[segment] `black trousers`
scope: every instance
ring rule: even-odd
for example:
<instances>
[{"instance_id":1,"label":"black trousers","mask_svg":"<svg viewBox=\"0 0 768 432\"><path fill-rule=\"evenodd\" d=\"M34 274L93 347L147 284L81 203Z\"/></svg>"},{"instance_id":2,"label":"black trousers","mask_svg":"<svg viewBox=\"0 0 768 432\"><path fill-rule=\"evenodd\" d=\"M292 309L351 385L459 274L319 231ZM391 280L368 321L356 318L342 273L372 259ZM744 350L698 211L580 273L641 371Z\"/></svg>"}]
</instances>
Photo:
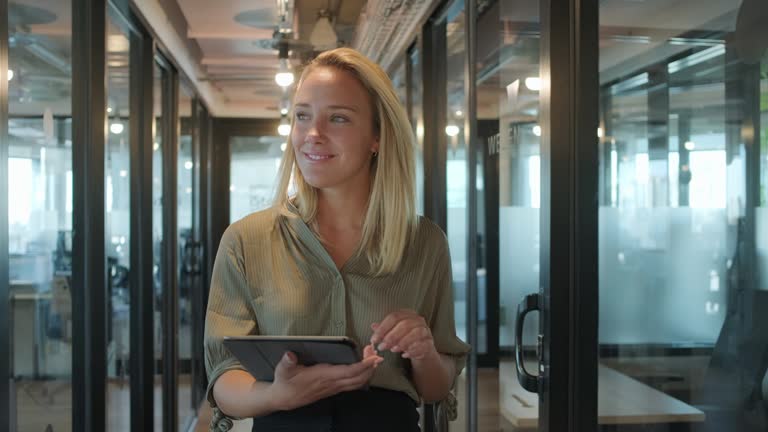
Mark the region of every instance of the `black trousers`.
<instances>
[{"instance_id":1,"label":"black trousers","mask_svg":"<svg viewBox=\"0 0 768 432\"><path fill-rule=\"evenodd\" d=\"M406 393L372 387L368 390L360 390L342 393L291 411L281 411L253 419L253 432L277 431L288 432L420 432L417 404Z\"/></svg>"}]
</instances>

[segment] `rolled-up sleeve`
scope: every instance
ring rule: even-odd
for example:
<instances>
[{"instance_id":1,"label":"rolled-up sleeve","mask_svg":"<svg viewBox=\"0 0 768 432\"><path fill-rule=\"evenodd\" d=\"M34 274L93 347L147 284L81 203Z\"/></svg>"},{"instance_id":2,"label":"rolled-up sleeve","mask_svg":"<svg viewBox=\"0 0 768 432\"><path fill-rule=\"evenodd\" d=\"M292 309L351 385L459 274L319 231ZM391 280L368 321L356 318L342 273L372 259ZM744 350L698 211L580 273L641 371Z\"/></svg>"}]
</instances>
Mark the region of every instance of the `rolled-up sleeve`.
<instances>
[{"instance_id":1,"label":"rolled-up sleeve","mask_svg":"<svg viewBox=\"0 0 768 432\"><path fill-rule=\"evenodd\" d=\"M454 394L457 378L465 367L467 355L471 351L471 346L462 341L456 334L451 260L448 243L444 233L440 230L439 243L433 250L437 257L433 282L429 289L426 297L433 300L431 313L427 315L435 346L438 352L453 359L455 368L455 373L451 386L452 390L445 399L439 402L439 409L446 413L448 420L453 421L457 419L458 407L458 401Z\"/></svg>"},{"instance_id":2,"label":"rolled-up sleeve","mask_svg":"<svg viewBox=\"0 0 768 432\"><path fill-rule=\"evenodd\" d=\"M221 375L230 370L245 370L241 364L223 344L223 336L258 334L258 325L249 301L251 297L246 277L242 241L234 225L226 230L221 241L214 264L205 322L204 340L205 364L208 380L207 398L214 411L210 430L225 431L231 428L233 418L228 418L218 407L213 395L214 384Z\"/></svg>"},{"instance_id":3,"label":"rolled-up sleeve","mask_svg":"<svg viewBox=\"0 0 768 432\"><path fill-rule=\"evenodd\" d=\"M454 385L456 379L465 366L467 355L472 347L457 337L456 332L451 264L449 249L447 240L443 234L436 249L437 260L435 268L434 282L427 297L433 299L433 308L429 316L429 322L435 346L438 352L453 358L455 365Z\"/></svg>"}]
</instances>

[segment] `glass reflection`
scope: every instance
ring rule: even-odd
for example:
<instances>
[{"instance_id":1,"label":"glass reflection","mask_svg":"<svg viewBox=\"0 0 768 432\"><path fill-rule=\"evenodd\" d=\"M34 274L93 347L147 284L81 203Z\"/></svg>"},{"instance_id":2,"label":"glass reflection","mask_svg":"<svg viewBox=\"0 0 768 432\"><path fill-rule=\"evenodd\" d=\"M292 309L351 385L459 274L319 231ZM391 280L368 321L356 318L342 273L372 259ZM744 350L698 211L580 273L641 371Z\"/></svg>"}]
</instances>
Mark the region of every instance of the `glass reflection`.
<instances>
[{"instance_id":1,"label":"glass reflection","mask_svg":"<svg viewBox=\"0 0 768 432\"><path fill-rule=\"evenodd\" d=\"M73 197L71 97L71 3L67 1L22 1L8 3L8 115L9 242L6 246L9 253L10 301L10 317L0 317L9 320L12 351L11 364L11 430L71 430L72 360L71 260Z\"/></svg>"}]
</instances>

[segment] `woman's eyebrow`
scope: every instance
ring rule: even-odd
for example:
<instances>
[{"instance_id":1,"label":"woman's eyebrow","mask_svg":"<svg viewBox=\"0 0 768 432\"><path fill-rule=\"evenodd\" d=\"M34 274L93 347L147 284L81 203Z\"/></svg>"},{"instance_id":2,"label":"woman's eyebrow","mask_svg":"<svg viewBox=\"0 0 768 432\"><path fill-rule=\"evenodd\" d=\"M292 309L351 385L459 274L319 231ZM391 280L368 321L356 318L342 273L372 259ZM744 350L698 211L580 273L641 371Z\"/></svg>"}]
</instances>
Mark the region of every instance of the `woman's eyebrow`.
<instances>
[{"instance_id":1,"label":"woman's eyebrow","mask_svg":"<svg viewBox=\"0 0 768 432\"><path fill-rule=\"evenodd\" d=\"M347 105L333 104L335 105L330 105L325 108L332 109L337 109L346 110L354 112L358 112L358 110L356 106L352 105ZM310 105L306 103L298 103L294 105L297 108L310 108Z\"/></svg>"}]
</instances>

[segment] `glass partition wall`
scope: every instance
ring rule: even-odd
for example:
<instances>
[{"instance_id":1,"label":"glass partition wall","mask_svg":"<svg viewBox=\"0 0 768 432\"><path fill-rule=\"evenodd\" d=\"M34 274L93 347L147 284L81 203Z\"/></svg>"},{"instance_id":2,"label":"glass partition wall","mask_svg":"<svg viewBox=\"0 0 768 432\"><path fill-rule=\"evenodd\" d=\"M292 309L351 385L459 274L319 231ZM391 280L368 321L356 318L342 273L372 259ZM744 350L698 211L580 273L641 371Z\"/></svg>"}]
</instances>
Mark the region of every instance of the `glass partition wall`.
<instances>
[{"instance_id":1,"label":"glass partition wall","mask_svg":"<svg viewBox=\"0 0 768 432\"><path fill-rule=\"evenodd\" d=\"M3 205L8 217L8 243L2 245L8 252L10 314L0 318L9 321L10 352L1 353L10 357L10 418L4 419L12 430L68 430L72 420L72 272L71 265L73 209L72 122L71 3L67 1L47 2L21 0L8 4L7 24L8 28L8 119L8 154L8 192L8 206Z\"/></svg>"},{"instance_id":2,"label":"glass partition wall","mask_svg":"<svg viewBox=\"0 0 768 432\"><path fill-rule=\"evenodd\" d=\"M768 286L764 280L766 243L765 182L765 46L752 39L759 24L748 17L753 1L711 1L627 2L612 0L600 2L600 92L601 120L598 134L600 157L599 254L600 308L599 420L603 430L624 430L763 431L768 427L766 415L768 355Z\"/></svg>"},{"instance_id":3,"label":"glass partition wall","mask_svg":"<svg viewBox=\"0 0 768 432\"><path fill-rule=\"evenodd\" d=\"M107 326L107 359L108 363L107 396L108 431L127 431L130 427L129 411L124 408L130 404L130 304L131 222L131 212L137 210L131 208L130 171L131 157L129 132L131 119L130 106L130 59L130 45L129 33L109 18L107 24L107 104L108 130L106 139L105 160L106 219L107 299L109 307Z\"/></svg>"},{"instance_id":4,"label":"glass partition wall","mask_svg":"<svg viewBox=\"0 0 768 432\"><path fill-rule=\"evenodd\" d=\"M176 122L172 88L177 73L169 61L152 68L142 61L152 57L151 40L144 39L140 24L124 18L126 9L106 1L103 12L83 10L84 1L21 1L8 2L2 18L7 21L8 39L0 42L7 45L7 111L0 111L9 133L0 138L5 193L0 207L7 216L7 237L2 236L2 275L9 279L0 281L2 303L0 345L8 357L8 377L0 386L0 399L5 405L0 413L0 430L23 431L124 431L137 424L130 411L154 396L154 430L162 430L163 416L163 400L177 400L180 428L191 424L199 404L189 389L204 386L191 376L195 356L200 354L191 338L202 333L202 320L194 324L191 311L195 304L182 294L179 321L181 353L178 367L171 368L163 353L169 341L163 310L168 296L165 262L187 264L194 275L198 262L180 259L184 251L167 251L176 241L169 241L164 192L177 188L176 176L163 162L177 136L170 132ZM191 177L182 177L178 214L181 232L200 211L186 189L200 184L184 158L192 152L194 169L204 162L188 136L182 138L178 171ZM131 335L143 334L139 316L154 318L154 337L139 340L155 360L139 366L146 355L131 350ZM100 54L98 44L84 51L72 41L103 31L105 51ZM181 373L179 391L162 391L162 374ZM73 10L92 14L87 29L73 27ZM151 223L139 233L131 230L138 215L151 215ZM145 186L152 199L135 202L137 186ZM152 301L135 303L136 290L145 288ZM194 90L186 90L187 110L179 109L189 119ZM76 220L100 229L72 231ZM86 79L73 75L94 73L102 70L102 79ZM103 199L83 199L92 191L103 191ZM203 253L199 243L192 245L191 256L200 257ZM199 276L191 285L200 298L201 285ZM137 106L145 107L146 117L130 112ZM135 253L150 260L131 261ZM98 208L87 208L81 203L98 203ZM74 68L73 55L80 56Z\"/></svg>"}]
</instances>

